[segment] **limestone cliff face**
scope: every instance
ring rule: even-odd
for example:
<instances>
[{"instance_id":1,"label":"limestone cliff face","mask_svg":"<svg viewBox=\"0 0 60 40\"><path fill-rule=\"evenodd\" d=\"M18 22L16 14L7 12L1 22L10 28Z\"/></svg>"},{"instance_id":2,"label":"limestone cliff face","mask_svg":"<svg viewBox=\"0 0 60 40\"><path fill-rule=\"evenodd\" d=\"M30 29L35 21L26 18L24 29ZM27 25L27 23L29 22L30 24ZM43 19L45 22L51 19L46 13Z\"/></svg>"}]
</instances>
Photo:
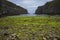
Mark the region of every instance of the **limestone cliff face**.
<instances>
[{"instance_id":1,"label":"limestone cliff face","mask_svg":"<svg viewBox=\"0 0 60 40\"><path fill-rule=\"evenodd\" d=\"M4 1L0 1L0 16L10 16L14 15L27 14L28 13L27 10L19 6L18 6L15 4L11 2L4 0L6 1L2 0Z\"/></svg>"},{"instance_id":2,"label":"limestone cliff face","mask_svg":"<svg viewBox=\"0 0 60 40\"><path fill-rule=\"evenodd\" d=\"M52 2L47 2L45 5L41 6L38 7L35 13L36 14L43 14L54 15L60 15L60 4L59 6L60 3L56 1L50 1Z\"/></svg>"}]
</instances>

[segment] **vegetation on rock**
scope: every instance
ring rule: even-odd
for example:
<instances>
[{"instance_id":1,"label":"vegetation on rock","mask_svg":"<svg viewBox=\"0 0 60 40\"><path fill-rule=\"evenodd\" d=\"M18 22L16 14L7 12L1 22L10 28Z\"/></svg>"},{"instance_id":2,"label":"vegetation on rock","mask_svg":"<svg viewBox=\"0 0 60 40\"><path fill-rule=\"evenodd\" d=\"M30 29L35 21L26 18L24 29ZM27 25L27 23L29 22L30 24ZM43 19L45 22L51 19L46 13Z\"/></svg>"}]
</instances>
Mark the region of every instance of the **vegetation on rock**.
<instances>
[{"instance_id":1,"label":"vegetation on rock","mask_svg":"<svg viewBox=\"0 0 60 40\"><path fill-rule=\"evenodd\" d=\"M6 0L0 0L0 17L5 16L10 16L14 15L27 14L28 13L26 9L22 7L18 6L15 4Z\"/></svg>"},{"instance_id":2,"label":"vegetation on rock","mask_svg":"<svg viewBox=\"0 0 60 40\"><path fill-rule=\"evenodd\" d=\"M48 2L44 5L43 6L39 6L36 11L35 14L43 14L54 15L60 15L60 0L53 0L55 1Z\"/></svg>"}]
</instances>

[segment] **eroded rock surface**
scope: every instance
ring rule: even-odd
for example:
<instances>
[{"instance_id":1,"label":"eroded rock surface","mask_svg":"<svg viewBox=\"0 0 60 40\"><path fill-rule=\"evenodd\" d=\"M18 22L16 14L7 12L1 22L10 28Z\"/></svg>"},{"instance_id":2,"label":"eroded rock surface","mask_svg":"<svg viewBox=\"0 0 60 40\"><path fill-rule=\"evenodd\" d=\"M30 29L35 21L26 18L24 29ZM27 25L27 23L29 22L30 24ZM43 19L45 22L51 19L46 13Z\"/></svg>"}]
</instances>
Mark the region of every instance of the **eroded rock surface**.
<instances>
[{"instance_id":1,"label":"eroded rock surface","mask_svg":"<svg viewBox=\"0 0 60 40\"><path fill-rule=\"evenodd\" d=\"M53 0L55 1L48 2L44 5L43 6L39 6L36 11L35 14L43 14L54 15L60 15L60 0Z\"/></svg>"},{"instance_id":2,"label":"eroded rock surface","mask_svg":"<svg viewBox=\"0 0 60 40\"><path fill-rule=\"evenodd\" d=\"M0 17L3 16L10 16L14 15L27 14L28 13L26 9L22 7L18 6L15 4L6 0L0 0Z\"/></svg>"}]
</instances>

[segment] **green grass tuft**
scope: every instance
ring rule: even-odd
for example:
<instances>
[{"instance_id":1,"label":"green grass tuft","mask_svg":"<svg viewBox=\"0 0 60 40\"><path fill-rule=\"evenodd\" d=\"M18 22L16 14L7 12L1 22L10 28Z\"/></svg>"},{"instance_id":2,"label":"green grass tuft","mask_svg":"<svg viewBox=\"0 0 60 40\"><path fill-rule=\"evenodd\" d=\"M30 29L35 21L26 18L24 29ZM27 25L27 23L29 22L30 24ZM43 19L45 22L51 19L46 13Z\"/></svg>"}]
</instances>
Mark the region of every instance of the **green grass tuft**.
<instances>
[{"instance_id":1,"label":"green grass tuft","mask_svg":"<svg viewBox=\"0 0 60 40\"><path fill-rule=\"evenodd\" d=\"M60 36L60 17L56 16L32 16L34 17L30 16L32 17L27 16L23 17L19 16L10 16L12 17L8 16L10 17L0 18L0 27L9 27L9 30L8 28L7 33L16 33L16 34L20 39L21 40L29 40L27 39L32 40L42 40L41 34L44 34L49 35L51 32L52 36L54 34ZM0 31L4 30L5 29L0 29Z\"/></svg>"}]
</instances>

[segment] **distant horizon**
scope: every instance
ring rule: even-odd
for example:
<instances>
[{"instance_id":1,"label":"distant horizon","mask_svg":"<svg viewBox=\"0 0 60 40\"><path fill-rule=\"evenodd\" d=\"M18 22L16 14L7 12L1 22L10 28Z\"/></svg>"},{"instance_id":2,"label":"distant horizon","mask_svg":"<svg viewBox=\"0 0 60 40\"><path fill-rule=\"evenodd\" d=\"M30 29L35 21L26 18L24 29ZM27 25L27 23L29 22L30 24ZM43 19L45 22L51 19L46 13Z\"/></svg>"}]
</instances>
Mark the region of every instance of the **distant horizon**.
<instances>
[{"instance_id":1,"label":"distant horizon","mask_svg":"<svg viewBox=\"0 0 60 40\"><path fill-rule=\"evenodd\" d=\"M46 2L51 1L53 0L16 0L18 1L14 0L7 0L14 3L15 3L15 4L24 8L27 9L30 14L34 13L38 6L41 6L45 4Z\"/></svg>"}]
</instances>

